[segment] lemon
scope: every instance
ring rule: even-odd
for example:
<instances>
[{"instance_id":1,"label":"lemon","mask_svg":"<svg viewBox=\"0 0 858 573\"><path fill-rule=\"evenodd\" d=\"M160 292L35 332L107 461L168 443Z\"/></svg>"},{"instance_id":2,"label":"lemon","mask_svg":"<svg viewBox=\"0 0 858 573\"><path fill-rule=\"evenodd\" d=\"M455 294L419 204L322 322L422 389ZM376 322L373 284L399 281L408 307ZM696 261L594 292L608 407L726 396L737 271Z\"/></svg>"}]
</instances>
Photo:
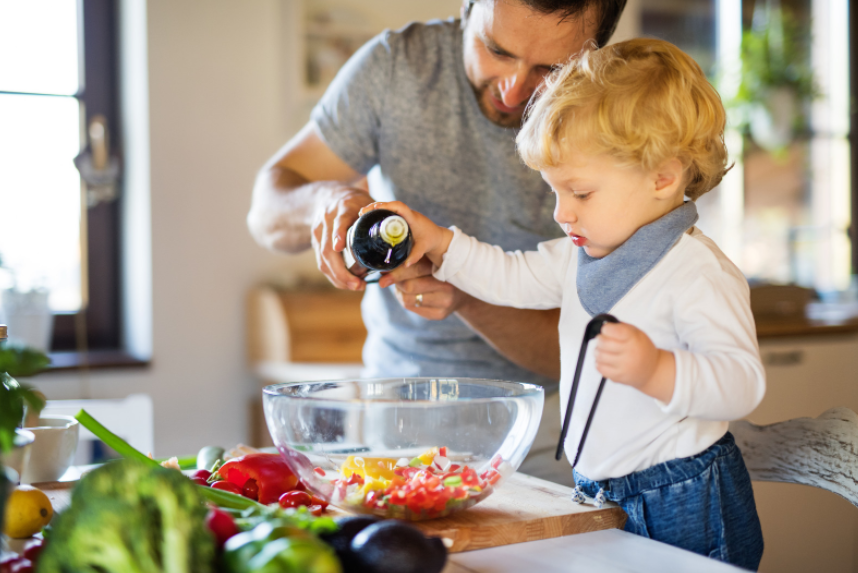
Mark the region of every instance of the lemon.
<instances>
[{"instance_id":1,"label":"lemon","mask_svg":"<svg viewBox=\"0 0 858 573\"><path fill-rule=\"evenodd\" d=\"M12 538L25 538L30 537L39 531L50 522L53 514L53 508L47 495L37 488L27 485L19 485L11 493L7 500L5 515L4 533Z\"/></svg>"}]
</instances>

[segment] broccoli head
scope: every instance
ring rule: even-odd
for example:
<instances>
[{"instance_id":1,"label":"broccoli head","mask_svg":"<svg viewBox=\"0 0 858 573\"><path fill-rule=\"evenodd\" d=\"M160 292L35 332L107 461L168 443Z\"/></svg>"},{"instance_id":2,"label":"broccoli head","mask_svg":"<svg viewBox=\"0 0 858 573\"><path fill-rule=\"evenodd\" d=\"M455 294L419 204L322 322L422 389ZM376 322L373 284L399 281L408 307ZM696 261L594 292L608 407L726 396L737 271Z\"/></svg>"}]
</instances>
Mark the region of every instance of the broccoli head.
<instances>
[{"instance_id":1,"label":"broccoli head","mask_svg":"<svg viewBox=\"0 0 858 573\"><path fill-rule=\"evenodd\" d=\"M134 573L208 573L212 571L215 555L215 542L205 525L206 507L190 480L175 470L154 467L130 460L119 460L98 468L83 478L73 492L71 506L59 516L40 560L39 571L45 573L85 572L112 573L129 572Z\"/></svg>"}]
</instances>

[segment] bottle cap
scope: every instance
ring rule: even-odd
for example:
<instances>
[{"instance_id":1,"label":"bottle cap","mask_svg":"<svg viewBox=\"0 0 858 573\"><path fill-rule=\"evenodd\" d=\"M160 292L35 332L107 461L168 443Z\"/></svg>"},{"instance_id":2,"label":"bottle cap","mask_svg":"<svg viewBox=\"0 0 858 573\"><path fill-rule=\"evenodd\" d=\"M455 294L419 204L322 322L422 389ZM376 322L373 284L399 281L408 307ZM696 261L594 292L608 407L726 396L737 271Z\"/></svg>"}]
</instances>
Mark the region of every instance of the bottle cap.
<instances>
[{"instance_id":1,"label":"bottle cap","mask_svg":"<svg viewBox=\"0 0 858 573\"><path fill-rule=\"evenodd\" d=\"M381 223L379 230L380 237L386 242L392 246L394 246L404 241L408 235L409 229L407 222L400 216L394 215L384 219Z\"/></svg>"}]
</instances>

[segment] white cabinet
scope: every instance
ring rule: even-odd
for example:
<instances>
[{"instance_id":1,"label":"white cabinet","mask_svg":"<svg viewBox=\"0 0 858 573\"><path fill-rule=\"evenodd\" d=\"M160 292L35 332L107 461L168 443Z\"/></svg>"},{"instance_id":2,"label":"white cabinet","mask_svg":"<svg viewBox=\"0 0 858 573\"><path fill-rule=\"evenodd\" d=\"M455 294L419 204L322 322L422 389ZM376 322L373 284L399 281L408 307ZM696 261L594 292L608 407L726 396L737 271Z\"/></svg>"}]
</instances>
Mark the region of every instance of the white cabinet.
<instances>
[{"instance_id":1,"label":"white cabinet","mask_svg":"<svg viewBox=\"0 0 858 573\"><path fill-rule=\"evenodd\" d=\"M762 522L766 547L760 572L821 572L834 573L858 571L858 508L835 494L805 486L754 482L755 497ZM808 338L763 339L760 349L767 376L767 391L763 403L747 418L757 424L768 424L798 417L815 417L831 407L844 406L858 412L858 335L833 335Z\"/></svg>"}]
</instances>

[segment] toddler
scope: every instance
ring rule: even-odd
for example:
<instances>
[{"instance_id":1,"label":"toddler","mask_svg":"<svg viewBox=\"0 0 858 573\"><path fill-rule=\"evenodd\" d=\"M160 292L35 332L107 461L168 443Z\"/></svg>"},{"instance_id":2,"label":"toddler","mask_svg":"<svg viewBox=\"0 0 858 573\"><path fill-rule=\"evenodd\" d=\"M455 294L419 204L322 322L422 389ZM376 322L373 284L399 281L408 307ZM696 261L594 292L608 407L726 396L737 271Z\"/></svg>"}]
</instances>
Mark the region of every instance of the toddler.
<instances>
[{"instance_id":1,"label":"toddler","mask_svg":"<svg viewBox=\"0 0 858 573\"><path fill-rule=\"evenodd\" d=\"M433 275L490 304L539 309L560 308L561 402L564 410L585 327L593 316L610 311L621 323L605 323L584 363L580 386L564 448L568 459L574 461L589 410L602 376L608 379L575 472L576 494L615 501L628 513L626 530L753 570L759 565L764 545L748 473L727 422L748 415L763 398L765 383L749 300L749 287L739 269L694 225L698 217L694 201L717 185L728 168L724 139L725 113L719 97L691 57L664 40L638 39L598 49L589 49L549 77L531 107L517 139L518 152L530 167L539 170L557 198L554 217L568 237L541 243L534 252L506 252L473 239L454 227L443 229L399 202L373 204L364 210L383 207L401 214L410 224L416 242L406 266L426 255L436 266Z\"/></svg>"}]
</instances>

